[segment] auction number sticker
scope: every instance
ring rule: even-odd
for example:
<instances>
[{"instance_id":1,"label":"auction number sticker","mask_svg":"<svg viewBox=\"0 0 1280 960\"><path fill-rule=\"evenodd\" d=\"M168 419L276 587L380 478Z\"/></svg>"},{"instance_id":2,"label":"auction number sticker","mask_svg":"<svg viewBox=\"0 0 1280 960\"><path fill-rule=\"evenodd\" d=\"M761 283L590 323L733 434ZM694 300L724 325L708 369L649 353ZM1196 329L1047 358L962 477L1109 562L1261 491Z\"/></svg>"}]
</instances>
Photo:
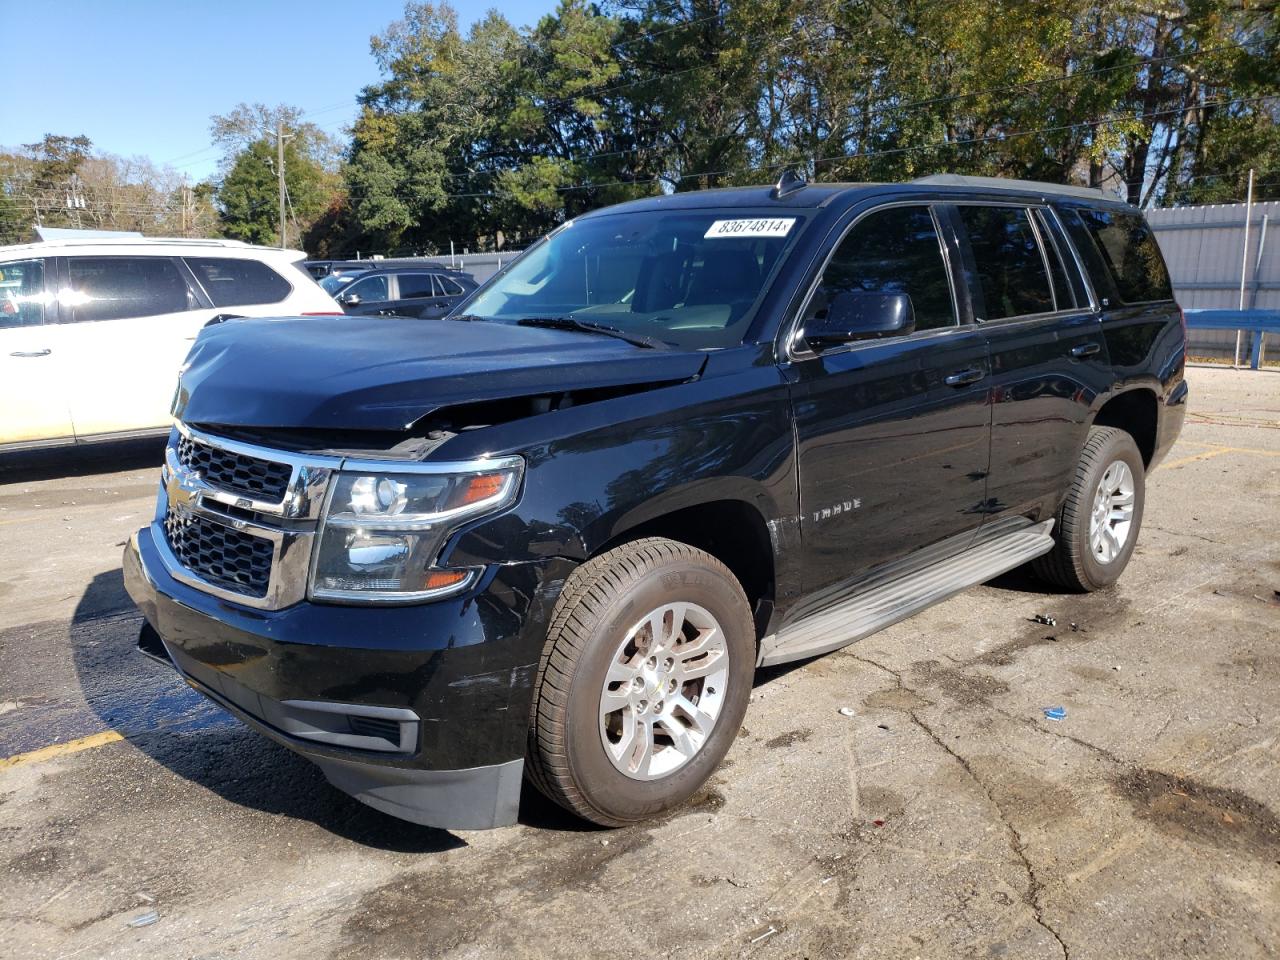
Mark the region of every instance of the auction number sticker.
<instances>
[{"instance_id":1,"label":"auction number sticker","mask_svg":"<svg viewBox=\"0 0 1280 960\"><path fill-rule=\"evenodd\" d=\"M704 238L761 237L785 237L795 222L795 218L751 218L753 219L721 220L714 221L704 235Z\"/></svg>"}]
</instances>

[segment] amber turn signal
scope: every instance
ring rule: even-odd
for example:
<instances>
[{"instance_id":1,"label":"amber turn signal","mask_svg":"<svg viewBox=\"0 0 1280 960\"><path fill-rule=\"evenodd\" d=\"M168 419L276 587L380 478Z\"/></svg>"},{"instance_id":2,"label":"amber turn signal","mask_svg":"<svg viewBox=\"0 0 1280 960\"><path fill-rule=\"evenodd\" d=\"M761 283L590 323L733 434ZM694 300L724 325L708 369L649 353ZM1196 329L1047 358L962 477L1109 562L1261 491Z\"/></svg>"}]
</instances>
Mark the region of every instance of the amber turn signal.
<instances>
[{"instance_id":1,"label":"amber turn signal","mask_svg":"<svg viewBox=\"0 0 1280 960\"><path fill-rule=\"evenodd\" d=\"M430 571L424 586L424 590L437 590L457 585L465 579L468 575L466 571Z\"/></svg>"},{"instance_id":2,"label":"amber turn signal","mask_svg":"<svg viewBox=\"0 0 1280 960\"><path fill-rule=\"evenodd\" d=\"M508 478L509 474L499 473L473 475L467 478L465 484L456 491L452 506L455 508L468 505L486 500L499 494L502 490Z\"/></svg>"}]
</instances>

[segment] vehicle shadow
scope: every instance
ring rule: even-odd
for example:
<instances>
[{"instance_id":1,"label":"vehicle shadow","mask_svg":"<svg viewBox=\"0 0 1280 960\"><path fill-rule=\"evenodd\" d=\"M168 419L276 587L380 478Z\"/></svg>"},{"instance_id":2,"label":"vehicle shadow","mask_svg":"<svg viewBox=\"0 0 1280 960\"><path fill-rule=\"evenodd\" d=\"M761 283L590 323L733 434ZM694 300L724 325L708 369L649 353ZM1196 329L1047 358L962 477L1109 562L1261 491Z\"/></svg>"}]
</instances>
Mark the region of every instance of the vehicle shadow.
<instances>
[{"instance_id":1,"label":"vehicle shadow","mask_svg":"<svg viewBox=\"0 0 1280 960\"><path fill-rule=\"evenodd\" d=\"M187 685L174 669L138 652L135 641L143 622L124 589L121 570L117 569L98 574L81 595L69 629L69 646L84 702L104 726L122 734L130 744L176 775L211 792L227 802L256 811L310 821L324 829L353 843L393 852L416 853L444 852L467 844L452 832L407 823L365 806L330 785L312 763L246 727ZM559 833L586 833L608 830L578 818L547 799L526 781L522 789L519 823L527 827ZM755 685L784 675L809 661L801 661L756 671Z\"/></svg>"},{"instance_id":2,"label":"vehicle shadow","mask_svg":"<svg viewBox=\"0 0 1280 960\"><path fill-rule=\"evenodd\" d=\"M985 586L1008 592L1030 594L1049 595L1060 594L1062 591L1036 576L1027 564L1007 572L985 582Z\"/></svg>"},{"instance_id":3,"label":"vehicle shadow","mask_svg":"<svg viewBox=\"0 0 1280 960\"><path fill-rule=\"evenodd\" d=\"M137 652L135 644L142 623L124 589L120 569L98 574L81 596L69 629L69 647L84 701L105 727L117 730L136 748L178 776L208 790L230 803L260 812L306 820L353 843L393 852L436 853L467 845L451 832L407 823L367 807L328 784L318 769L302 758L242 725L187 685L174 670Z\"/></svg>"},{"instance_id":4,"label":"vehicle shadow","mask_svg":"<svg viewBox=\"0 0 1280 960\"><path fill-rule=\"evenodd\" d=\"M165 437L115 441L70 447L51 448L0 454L0 484L21 483L139 469L158 468L163 461Z\"/></svg>"}]
</instances>

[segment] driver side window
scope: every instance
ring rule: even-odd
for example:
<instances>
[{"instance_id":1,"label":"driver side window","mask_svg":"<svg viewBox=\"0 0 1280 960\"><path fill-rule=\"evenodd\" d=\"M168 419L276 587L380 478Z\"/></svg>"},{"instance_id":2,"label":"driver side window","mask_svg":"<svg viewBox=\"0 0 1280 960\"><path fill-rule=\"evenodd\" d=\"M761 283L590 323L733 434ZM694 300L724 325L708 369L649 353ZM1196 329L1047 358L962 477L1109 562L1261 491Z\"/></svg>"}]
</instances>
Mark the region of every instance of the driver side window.
<instances>
[{"instance_id":1,"label":"driver side window","mask_svg":"<svg viewBox=\"0 0 1280 960\"><path fill-rule=\"evenodd\" d=\"M360 301L365 303L383 301L388 300L388 286L386 276L375 276L359 280L349 286L344 292L345 297L358 296Z\"/></svg>"},{"instance_id":2,"label":"driver side window","mask_svg":"<svg viewBox=\"0 0 1280 960\"><path fill-rule=\"evenodd\" d=\"M811 316L823 310L837 294L847 292L905 294L910 297L917 331L955 326L958 322L940 239L929 206L921 205L891 207L870 213L857 223L842 240L824 271L810 311Z\"/></svg>"}]
</instances>

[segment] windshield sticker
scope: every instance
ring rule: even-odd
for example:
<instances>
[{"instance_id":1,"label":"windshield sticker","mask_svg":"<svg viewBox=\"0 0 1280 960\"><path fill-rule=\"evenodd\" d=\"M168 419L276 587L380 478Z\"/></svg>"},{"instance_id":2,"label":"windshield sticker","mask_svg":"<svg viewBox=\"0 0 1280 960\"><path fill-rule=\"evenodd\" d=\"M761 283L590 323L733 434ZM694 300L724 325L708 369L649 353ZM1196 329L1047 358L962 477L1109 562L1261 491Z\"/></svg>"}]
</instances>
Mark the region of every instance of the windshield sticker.
<instances>
[{"instance_id":1,"label":"windshield sticker","mask_svg":"<svg viewBox=\"0 0 1280 960\"><path fill-rule=\"evenodd\" d=\"M704 235L704 238L764 237L785 237L795 222L795 218L755 218L753 219L725 220L715 220Z\"/></svg>"}]
</instances>

